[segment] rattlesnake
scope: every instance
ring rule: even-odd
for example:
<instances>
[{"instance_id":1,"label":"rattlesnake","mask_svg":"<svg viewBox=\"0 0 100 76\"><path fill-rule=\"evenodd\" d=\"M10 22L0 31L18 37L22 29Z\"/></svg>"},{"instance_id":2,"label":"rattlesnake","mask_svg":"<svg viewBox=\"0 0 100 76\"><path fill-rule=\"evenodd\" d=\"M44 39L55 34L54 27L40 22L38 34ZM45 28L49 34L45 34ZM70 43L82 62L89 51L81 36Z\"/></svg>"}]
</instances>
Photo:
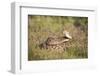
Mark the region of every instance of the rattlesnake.
<instances>
[{"instance_id":1,"label":"rattlesnake","mask_svg":"<svg viewBox=\"0 0 100 76\"><path fill-rule=\"evenodd\" d=\"M46 49L60 51L58 50L64 51L64 50L66 47L66 43L71 39L73 38L69 35L69 32L65 31L63 31L64 36L62 37L48 37L45 42L44 41L41 45L40 43L40 48L42 49Z\"/></svg>"}]
</instances>

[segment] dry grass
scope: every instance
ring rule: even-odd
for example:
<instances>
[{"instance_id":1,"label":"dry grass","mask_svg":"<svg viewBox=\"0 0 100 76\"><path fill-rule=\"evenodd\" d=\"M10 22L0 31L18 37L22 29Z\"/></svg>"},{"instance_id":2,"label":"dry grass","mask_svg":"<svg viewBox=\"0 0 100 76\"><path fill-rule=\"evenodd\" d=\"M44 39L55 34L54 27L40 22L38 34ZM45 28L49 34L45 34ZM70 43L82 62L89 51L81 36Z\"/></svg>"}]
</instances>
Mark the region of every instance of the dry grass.
<instances>
[{"instance_id":1,"label":"dry grass","mask_svg":"<svg viewBox=\"0 0 100 76\"><path fill-rule=\"evenodd\" d=\"M28 60L40 60L57 59L71 59L84 58L88 58L88 46L87 48L88 41L87 39L88 35L87 30L88 32L88 18L86 17L72 17L56 16L34 16L30 15L29 17L28 15L28 21L29 19L28 25L29 23L28 28ZM62 31L65 30L69 31L72 37L72 40L67 43L66 46L68 47L65 51L61 52L57 52L56 50L51 51L51 50L44 49L40 49L39 46L39 44L43 43L49 36L55 36L53 35L60 37L58 36L62 36Z\"/></svg>"}]
</instances>

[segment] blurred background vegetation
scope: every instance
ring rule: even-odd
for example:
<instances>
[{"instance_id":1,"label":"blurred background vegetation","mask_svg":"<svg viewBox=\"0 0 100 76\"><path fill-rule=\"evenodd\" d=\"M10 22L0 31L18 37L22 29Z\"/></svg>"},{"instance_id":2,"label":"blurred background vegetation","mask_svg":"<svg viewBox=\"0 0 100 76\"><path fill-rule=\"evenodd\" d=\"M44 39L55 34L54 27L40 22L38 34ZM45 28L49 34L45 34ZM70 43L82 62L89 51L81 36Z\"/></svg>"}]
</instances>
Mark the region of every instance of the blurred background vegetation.
<instances>
[{"instance_id":1,"label":"blurred background vegetation","mask_svg":"<svg viewBox=\"0 0 100 76\"><path fill-rule=\"evenodd\" d=\"M88 58L88 38L87 40L88 36L88 17L79 17L63 16L48 16L44 15L46 16L38 15L28 15L28 60L40 60L57 59L75 59L84 58ZM71 35L73 39L69 42L68 41L67 47L68 45L68 49L61 53L60 53L56 51L52 51L44 49L41 49L37 46L39 46L39 44L43 43L48 37L53 36L58 36L58 37L62 36L62 32L63 30L67 30Z\"/></svg>"}]
</instances>

